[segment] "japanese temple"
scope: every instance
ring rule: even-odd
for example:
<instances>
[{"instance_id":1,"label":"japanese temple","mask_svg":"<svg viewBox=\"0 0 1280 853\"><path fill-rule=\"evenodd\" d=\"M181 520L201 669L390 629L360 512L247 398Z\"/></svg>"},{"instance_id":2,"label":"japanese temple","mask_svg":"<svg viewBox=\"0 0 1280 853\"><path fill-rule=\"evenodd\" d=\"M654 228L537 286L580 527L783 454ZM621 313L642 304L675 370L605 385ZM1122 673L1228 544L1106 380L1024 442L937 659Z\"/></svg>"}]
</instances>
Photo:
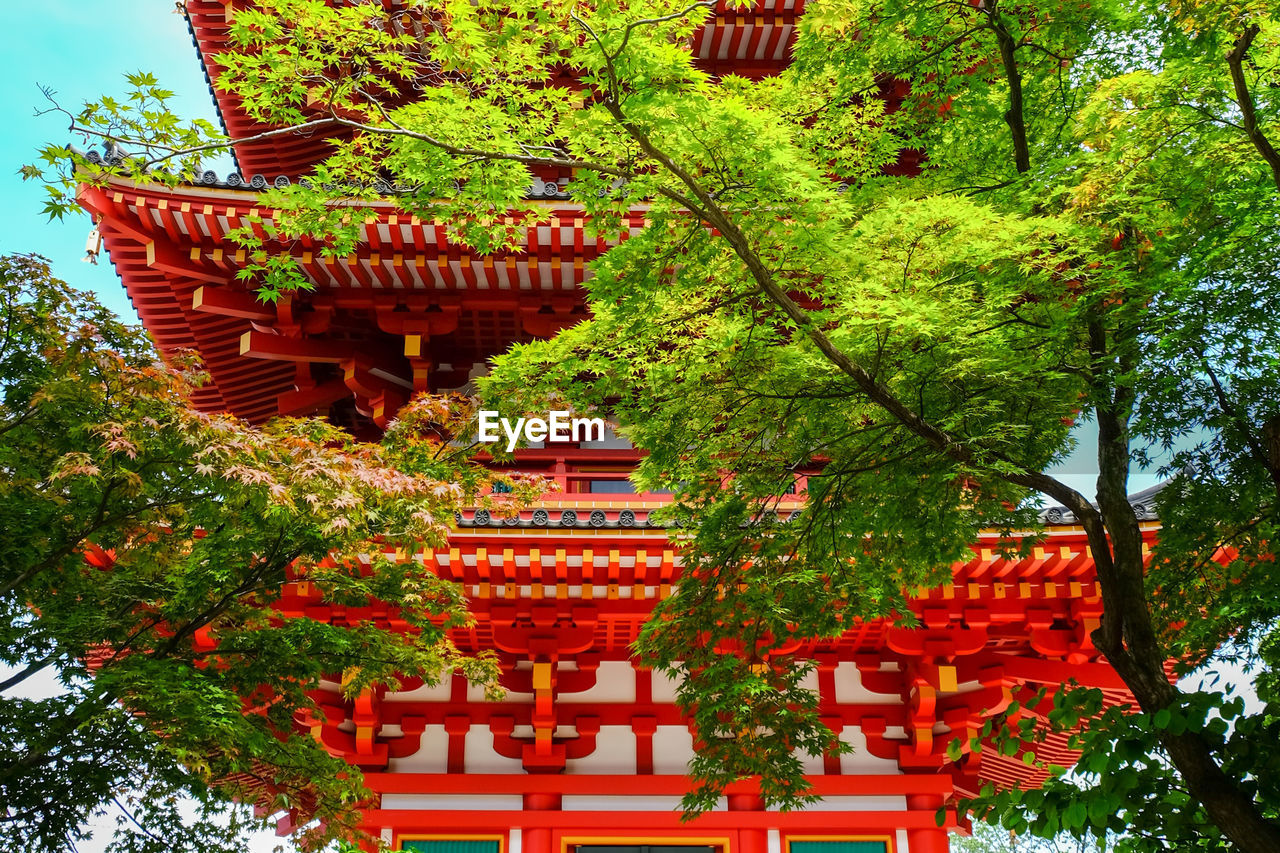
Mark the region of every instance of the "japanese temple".
<instances>
[{"instance_id":1,"label":"japanese temple","mask_svg":"<svg viewBox=\"0 0 1280 853\"><path fill-rule=\"evenodd\" d=\"M651 609L680 579L680 561L667 529L649 518L668 498L634 492L626 476L639 456L627 443L609 434L603 440L548 444L519 452L520 468L552 477L561 489L518 513L501 518L483 509L462 513L447 547L425 554L426 565L466 588L477 623L453 636L460 649L499 651L507 697L492 703L464 680L343 699L337 684L319 698L320 714L299 722L332 753L361 768L377 798L363 815L364 827L396 850L465 853L940 853L964 823L953 802L985 785L1037 784L1043 772L995 749L970 750L969 741L993 715L1069 678L1127 700L1122 682L1090 642L1102 606L1084 533L1067 513L1050 511L1046 540L1023 559L1002 558L995 530L973 543L971 559L953 566L951 583L913 596L916 629L869 621L835 640L815 641L794 651L817 662L812 681L826 722L854 751L807 760L807 774L822 803L801 812L767 811L752 780L734 783L715 809L685 823L677 810L694 744L671 681L632 659L630 647ZM528 228L521 251L482 257L448 241L444 225L404 214L390 201L363 210L363 242L346 258L328 258L304 241L290 250L315 287L268 306L235 276L246 256L226 235L272 212L259 203L259 190L299 180L330 151L331 138L320 133L243 142L234 149L238 173L173 187L119 180L81 192L137 312L164 352L193 348L213 379L196 392L196 405L259 422L276 415L321 415L361 435L376 436L414 392L458 388L514 343L549 336L585 315L583 276L609 243L584 236L583 214L566 190L566 176L532 173L530 193L547 212L544 223ZM693 39L691 49L705 70L765 76L783 68L804 0L761 0L748 11L720 8ZM185 0L185 12L210 79L218 74L210 58L225 48L227 0ZM374 619L396 628L387 612L331 608L302 583L290 585L280 605L286 613L335 621ZM241 140L263 131L226 92L213 90L227 134ZM1064 738L1052 737L1037 748L1037 759L1062 766L1075 760ZM894 167L907 175L917 166L911 151ZM801 507L806 483L800 478L790 508ZM645 227L644 211L634 211L629 228Z\"/></svg>"}]
</instances>

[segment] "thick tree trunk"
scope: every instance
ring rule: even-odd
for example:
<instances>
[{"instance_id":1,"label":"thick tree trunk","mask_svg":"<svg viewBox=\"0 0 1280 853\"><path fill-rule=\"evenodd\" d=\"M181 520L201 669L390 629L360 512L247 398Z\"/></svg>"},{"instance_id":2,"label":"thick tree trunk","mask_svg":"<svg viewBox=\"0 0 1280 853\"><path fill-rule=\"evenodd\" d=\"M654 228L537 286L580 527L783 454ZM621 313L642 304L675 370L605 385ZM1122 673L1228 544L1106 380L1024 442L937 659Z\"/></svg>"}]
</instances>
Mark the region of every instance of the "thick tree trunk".
<instances>
[{"instance_id":1,"label":"thick tree trunk","mask_svg":"<svg viewBox=\"0 0 1280 853\"><path fill-rule=\"evenodd\" d=\"M1099 460L1098 497L1100 512L1085 521L1104 599L1103 625L1094 633L1095 645L1106 655L1145 713L1151 714L1175 704L1179 696L1178 688L1169 682L1164 668L1165 653L1157 639L1147 601L1141 533L1136 515L1127 500L1129 450L1123 416L1099 406ZM1188 732L1176 735L1165 730L1157 735L1190 792L1224 836L1245 853L1280 853L1280 825L1264 818L1252 797L1241 790L1239 782L1223 772L1208 741L1200 733Z\"/></svg>"}]
</instances>

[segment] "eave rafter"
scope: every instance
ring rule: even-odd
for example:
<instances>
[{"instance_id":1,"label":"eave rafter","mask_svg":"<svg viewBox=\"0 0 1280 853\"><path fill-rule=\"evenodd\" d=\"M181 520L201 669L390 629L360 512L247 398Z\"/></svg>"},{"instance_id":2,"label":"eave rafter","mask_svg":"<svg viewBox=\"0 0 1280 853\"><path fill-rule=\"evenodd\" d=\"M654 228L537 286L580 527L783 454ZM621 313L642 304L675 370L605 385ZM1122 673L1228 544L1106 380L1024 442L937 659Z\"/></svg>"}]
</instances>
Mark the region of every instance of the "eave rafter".
<instances>
[{"instance_id":1,"label":"eave rafter","mask_svg":"<svg viewBox=\"0 0 1280 853\"><path fill-rule=\"evenodd\" d=\"M714 74L736 73L750 78L778 74L787 64L796 35L798 20L804 9L804 0L760 0L750 9L739 9L722 0L691 40L690 51L699 66ZM235 8L225 0L186 0L182 5L224 127L231 139L244 139L272 129L250 117L239 98L212 84L225 69L215 61L218 54L229 50L228 25ZM284 174L296 178L334 151L334 141L350 138L351 130L337 125L330 131L272 137L234 146L238 163L244 175ZM395 0L383 3L389 9L403 5ZM567 78L563 82L569 86L575 81Z\"/></svg>"},{"instance_id":2,"label":"eave rafter","mask_svg":"<svg viewBox=\"0 0 1280 853\"><path fill-rule=\"evenodd\" d=\"M224 237L232 228L269 226L274 212L258 206L256 193L189 187L169 188L118 181L106 187L84 187L80 201L94 216L137 307L167 350L199 350L217 385L233 387L234 398L206 395L213 404L259 420L273 414L311 414L351 398L356 411L383 428L413 392L460 385L475 361L516 341L549 336L583 317L586 265L616 241L587 238L582 211L548 202L542 222L522 225L523 249L500 256L476 257L450 242L444 223L424 221L383 204L362 211L363 240L348 256L328 257L310 239L268 245L268 251L290 253L316 289L297 292L269 305L258 301L240 274L253 259ZM646 226L644 210L636 210L620 239Z\"/></svg>"}]
</instances>

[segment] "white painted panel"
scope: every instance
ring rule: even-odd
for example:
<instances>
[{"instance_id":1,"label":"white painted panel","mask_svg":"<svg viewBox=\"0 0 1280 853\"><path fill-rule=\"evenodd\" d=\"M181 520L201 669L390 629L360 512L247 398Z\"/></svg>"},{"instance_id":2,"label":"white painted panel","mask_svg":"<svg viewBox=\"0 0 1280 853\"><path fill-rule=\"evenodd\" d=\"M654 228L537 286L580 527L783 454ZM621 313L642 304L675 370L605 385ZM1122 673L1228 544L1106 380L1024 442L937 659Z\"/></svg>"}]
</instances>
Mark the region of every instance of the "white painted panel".
<instances>
[{"instance_id":1,"label":"white painted panel","mask_svg":"<svg viewBox=\"0 0 1280 853\"><path fill-rule=\"evenodd\" d=\"M769 829L767 832L767 853L781 853L781 846L780 831L776 829Z\"/></svg>"},{"instance_id":2,"label":"white painted panel","mask_svg":"<svg viewBox=\"0 0 1280 853\"><path fill-rule=\"evenodd\" d=\"M687 770L687 765L693 756L692 737L686 726L658 726L653 737L653 754L654 774L684 774Z\"/></svg>"},{"instance_id":3,"label":"white painted panel","mask_svg":"<svg viewBox=\"0 0 1280 853\"><path fill-rule=\"evenodd\" d=\"M604 439L597 441L588 441L580 443L583 448L598 449L629 449L634 446L626 439L618 435L613 429L611 425L606 424Z\"/></svg>"},{"instance_id":4,"label":"white painted panel","mask_svg":"<svg viewBox=\"0 0 1280 853\"><path fill-rule=\"evenodd\" d=\"M509 853L522 853L522 832L520 828L516 827L511 829L509 833L508 844L507 849Z\"/></svg>"},{"instance_id":5,"label":"white painted panel","mask_svg":"<svg viewBox=\"0 0 1280 853\"><path fill-rule=\"evenodd\" d=\"M679 806L681 797L672 796L617 796L595 795L564 795L562 807L564 811L653 811L668 812L676 810Z\"/></svg>"},{"instance_id":6,"label":"white painted panel","mask_svg":"<svg viewBox=\"0 0 1280 853\"><path fill-rule=\"evenodd\" d=\"M825 771L824 757L820 755L815 756L797 750L793 753L800 762L803 768L803 772L807 775L822 775Z\"/></svg>"},{"instance_id":7,"label":"white painted panel","mask_svg":"<svg viewBox=\"0 0 1280 853\"><path fill-rule=\"evenodd\" d=\"M588 756L578 759L569 759L566 763L566 772L580 774L634 774L636 770L636 738L630 726L602 726L596 740L596 749Z\"/></svg>"},{"instance_id":8,"label":"white painted panel","mask_svg":"<svg viewBox=\"0 0 1280 853\"><path fill-rule=\"evenodd\" d=\"M495 752L493 746L493 735L487 725L473 725L465 737L465 773L476 773L518 774L524 772L521 759L516 758L508 758Z\"/></svg>"},{"instance_id":9,"label":"white painted panel","mask_svg":"<svg viewBox=\"0 0 1280 853\"><path fill-rule=\"evenodd\" d=\"M420 749L411 756L390 759L387 768L388 772L423 773L445 773L447 768L448 735L443 725L427 725L422 737Z\"/></svg>"},{"instance_id":10,"label":"white painted panel","mask_svg":"<svg viewBox=\"0 0 1280 853\"><path fill-rule=\"evenodd\" d=\"M842 775L876 774L898 775L902 772L896 760L877 757L867 750L865 737L860 729L848 726L841 733L840 740L853 746L853 752L840 757Z\"/></svg>"},{"instance_id":11,"label":"white painted panel","mask_svg":"<svg viewBox=\"0 0 1280 853\"><path fill-rule=\"evenodd\" d=\"M652 698L655 703L674 703L676 699L676 689L678 685L678 681L657 670L653 670L651 681Z\"/></svg>"},{"instance_id":12,"label":"white painted panel","mask_svg":"<svg viewBox=\"0 0 1280 853\"><path fill-rule=\"evenodd\" d=\"M855 750L840 757L840 771L847 776L866 774L879 775L883 774L895 776L901 774L902 770L892 758L879 758L867 751L867 739L862 730L855 727L847 727L840 734L840 738Z\"/></svg>"},{"instance_id":13,"label":"white painted panel","mask_svg":"<svg viewBox=\"0 0 1280 853\"><path fill-rule=\"evenodd\" d=\"M806 807L805 811L824 812L888 811L906 811L906 796L886 795L868 795L866 796L839 796L825 797L819 802Z\"/></svg>"},{"instance_id":14,"label":"white painted panel","mask_svg":"<svg viewBox=\"0 0 1280 853\"><path fill-rule=\"evenodd\" d=\"M635 671L629 661L601 661L596 673L596 683L588 690L575 693L565 692L557 694L557 701L561 704L588 703L636 703Z\"/></svg>"},{"instance_id":15,"label":"white painted panel","mask_svg":"<svg viewBox=\"0 0 1280 853\"><path fill-rule=\"evenodd\" d=\"M461 810L465 811L518 810L522 809L522 797L518 795L425 794L389 794L382 794L382 808L431 811Z\"/></svg>"},{"instance_id":16,"label":"white painted panel","mask_svg":"<svg viewBox=\"0 0 1280 853\"><path fill-rule=\"evenodd\" d=\"M474 684L468 681L466 696L467 702L480 703L485 702L485 690L483 684Z\"/></svg>"},{"instance_id":17,"label":"white painted panel","mask_svg":"<svg viewBox=\"0 0 1280 853\"><path fill-rule=\"evenodd\" d=\"M836 701L840 704L875 704L892 703L900 701L899 697L888 694L875 693L863 687L860 673L853 662L841 662L837 665L834 675Z\"/></svg>"},{"instance_id":18,"label":"white painted panel","mask_svg":"<svg viewBox=\"0 0 1280 853\"><path fill-rule=\"evenodd\" d=\"M439 684L432 686L425 684L413 690L396 692L387 695L384 701L388 703L407 702L446 702L450 699L452 687L452 676L446 676Z\"/></svg>"},{"instance_id":19,"label":"white painted panel","mask_svg":"<svg viewBox=\"0 0 1280 853\"><path fill-rule=\"evenodd\" d=\"M894 853L909 853L908 834L905 829L896 829L896 843Z\"/></svg>"}]
</instances>

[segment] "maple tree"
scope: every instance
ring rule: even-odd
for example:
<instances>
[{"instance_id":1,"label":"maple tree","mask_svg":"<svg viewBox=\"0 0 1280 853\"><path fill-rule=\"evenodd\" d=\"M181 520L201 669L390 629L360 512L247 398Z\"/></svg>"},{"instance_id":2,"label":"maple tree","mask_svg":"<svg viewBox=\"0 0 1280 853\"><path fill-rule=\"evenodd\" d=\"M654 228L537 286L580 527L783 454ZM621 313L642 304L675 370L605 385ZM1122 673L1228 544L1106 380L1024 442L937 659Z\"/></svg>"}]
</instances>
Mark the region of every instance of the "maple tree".
<instances>
[{"instance_id":1,"label":"maple tree","mask_svg":"<svg viewBox=\"0 0 1280 853\"><path fill-rule=\"evenodd\" d=\"M121 323L89 297L56 280L39 257L0 257L0 472L1 661L11 669L0 683L0 840L11 849L63 849L83 836L86 817L104 808L121 816L113 850L240 850L243 832L264 822L229 803L233 796L270 814L292 811L308 849L354 833L353 806L365 796L359 773L295 730L295 716L316 709L307 694L329 678L349 693L414 677L433 683L458 671L480 684L496 685L496 659L460 655L446 631L471 619L462 592L412 559L423 549L443 542L455 508L466 503L520 500L541 484L503 476L511 490L496 498L478 497L494 480L447 440L468 410L457 400L423 397L404 412L383 443L358 443L323 420L281 419L260 427L191 409L188 393L202 379L195 365L161 365L142 330ZM378 625L372 613L346 624L282 617L271 605L293 579L313 584L330 602L366 609L375 601L407 626L397 632ZM24 691L32 679L56 680L58 690Z\"/></svg>"},{"instance_id":2,"label":"maple tree","mask_svg":"<svg viewBox=\"0 0 1280 853\"><path fill-rule=\"evenodd\" d=\"M775 79L714 78L696 68L684 45L709 3L420 2L392 12L375 3L264 0L235 19L218 85L240 97L249 115L288 134L330 125L352 133L304 184L264 192L272 231L237 235L255 259L243 272L268 300L306 283L289 258L266 247L312 234L341 256L359 239L345 205L393 194L404 211L446 221L451 239L483 252L509 247L540 212L527 198L530 167L572 169L571 193L597 234L617 234L624 211L643 200L649 225L595 263L589 322L501 358L484 390L507 407L536 411L552 391L580 407L607 406L645 457L636 481L676 492L672 513L691 522L686 579L643 636L640 650L681 677L705 748L692 767L703 784L686 805L705 809L728 779L761 774L768 800L788 807L807 801L796 746L816 753L833 743L796 668L765 662L790 637L834 636L858 619L901 613L903 590L940 581L980 528L1033 529L1046 499L1087 529L1107 614L1093 639L1137 698L1137 715L1101 710L1100 696L1058 691L1053 726L1084 724L1082 774L1041 791L992 793L976 805L1034 833L1127 831L1120 844L1280 850L1274 750L1277 574L1272 557L1280 481L1276 300L1280 22L1273 4L1257 2L940 2L817 0L806 5L791 66ZM170 117L155 79L138 76L132 102L100 100L68 114L74 133L124 146L131 156L101 164L60 146L48 150L51 214L69 209L71 186L113 174L177 182L227 141ZM1257 665L1262 712L1246 714L1223 690L1185 691L1167 680L1166 660L1198 666L1226 647ZM1161 494L1162 544L1148 567L1128 490L1132 468L1161 453L1171 483ZM1096 425L1097 489L1087 495L1048 473L1073 447L1072 423ZM797 522L777 524L769 509L799 468L823 457ZM924 153L919 175L886 175L905 148ZM895 110L881 93L895 79L909 91ZM568 68L582 87L547 84ZM1209 559L1227 545L1234 559Z\"/></svg>"}]
</instances>

